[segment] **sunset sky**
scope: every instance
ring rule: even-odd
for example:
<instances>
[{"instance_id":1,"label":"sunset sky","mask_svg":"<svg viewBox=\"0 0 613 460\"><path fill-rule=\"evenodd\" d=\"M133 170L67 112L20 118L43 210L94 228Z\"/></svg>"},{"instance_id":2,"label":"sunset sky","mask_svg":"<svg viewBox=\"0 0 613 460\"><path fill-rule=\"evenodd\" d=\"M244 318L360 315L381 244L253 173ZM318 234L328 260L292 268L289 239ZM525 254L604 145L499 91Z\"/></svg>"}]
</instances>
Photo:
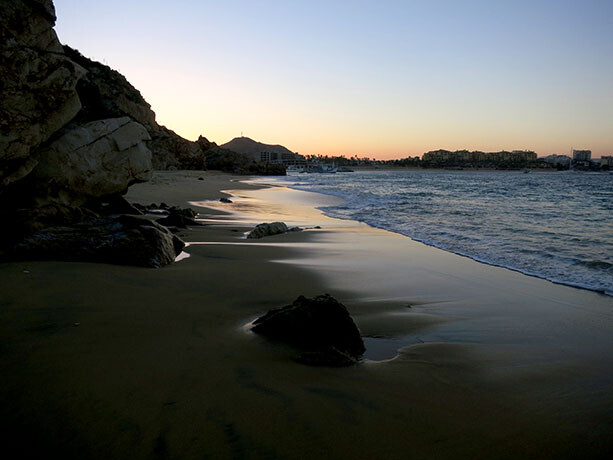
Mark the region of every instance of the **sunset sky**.
<instances>
[{"instance_id":1,"label":"sunset sky","mask_svg":"<svg viewBox=\"0 0 613 460\"><path fill-rule=\"evenodd\" d=\"M419 155L435 148L492 150L531 149L542 155L553 153L568 154L572 147L591 149L594 157L613 153L613 1L518 0L510 1L259 1L55 0L58 38L93 59L102 61L126 76L152 106L160 123L193 141L201 134L220 145L243 134L265 143L282 144L303 154L356 154L384 159Z\"/></svg>"}]
</instances>

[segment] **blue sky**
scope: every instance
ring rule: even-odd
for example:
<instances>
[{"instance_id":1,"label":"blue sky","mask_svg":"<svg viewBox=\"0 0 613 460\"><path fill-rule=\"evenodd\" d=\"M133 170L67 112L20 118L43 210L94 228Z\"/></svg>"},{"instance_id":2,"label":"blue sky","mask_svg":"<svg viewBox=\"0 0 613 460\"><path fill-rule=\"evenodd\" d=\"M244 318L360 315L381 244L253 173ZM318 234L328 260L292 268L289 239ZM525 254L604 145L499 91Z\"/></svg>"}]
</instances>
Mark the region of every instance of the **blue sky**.
<instances>
[{"instance_id":1,"label":"blue sky","mask_svg":"<svg viewBox=\"0 0 613 460\"><path fill-rule=\"evenodd\" d=\"M60 40L122 72L143 94L157 114L158 121L191 140L201 134L221 144L242 133L266 143L281 143L300 153L362 155L386 158L416 155L436 148L489 150L531 148L541 154L568 153L571 148L591 148L596 156L613 153L613 1L468 1L296 2L120 1L56 0L57 30Z\"/></svg>"}]
</instances>

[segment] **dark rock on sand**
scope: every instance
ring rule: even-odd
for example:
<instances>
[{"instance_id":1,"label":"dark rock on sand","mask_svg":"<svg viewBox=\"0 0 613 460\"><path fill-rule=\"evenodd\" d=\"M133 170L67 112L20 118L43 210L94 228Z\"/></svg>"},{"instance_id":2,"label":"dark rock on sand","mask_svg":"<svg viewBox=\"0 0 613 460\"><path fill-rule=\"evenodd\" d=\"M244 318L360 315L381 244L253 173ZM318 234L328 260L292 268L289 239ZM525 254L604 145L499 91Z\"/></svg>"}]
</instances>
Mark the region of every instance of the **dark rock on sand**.
<instances>
[{"instance_id":1,"label":"dark rock on sand","mask_svg":"<svg viewBox=\"0 0 613 460\"><path fill-rule=\"evenodd\" d=\"M258 239L263 237L286 233L288 232L301 231L300 227L294 227L288 228L286 224L282 222L274 222L272 223L266 223L258 224L247 236L248 239Z\"/></svg>"},{"instance_id":2,"label":"dark rock on sand","mask_svg":"<svg viewBox=\"0 0 613 460\"><path fill-rule=\"evenodd\" d=\"M229 198L223 197L218 200L223 203L234 203Z\"/></svg>"},{"instance_id":3,"label":"dark rock on sand","mask_svg":"<svg viewBox=\"0 0 613 460\"><path fill-rule=\"evenodd\" d=\"M142 266L147 267L160 267L173 262L184 246L183 242L164 227L143 217L120 215L81 222L70 226L52 226L28 236L12 246L5 256L10 260L50 260L92 262Z\"/></svg>"},{"instance_id":4,"label":"dark rock on sand","mask_svg":"<svg viewBox=\"0 0 613 460\"><path fill-rule=\"evenodd\" d=\"M157 224L158 223L165 226L171 226L181 228L185 228L188 226L201 226L202 224L193 219L198 215L192 209L186 208L171 207L167 210L168 214L167 216L157 220Z\"/></svg>"},{"instance_id":5,"label":"dark rock on sand","mask_svg":"<svg viewBox=\"0 0 613 460\"><path fill-rule=\"evenodd\" d=\"M40 207L10 210L4 214L4 223L0 228L0 246L4 247L12 244L27 236L49 227L62 226L64 227L87 221L92 221L100 217L97 213L89 209L81 207L77 207L55 204L51 204Z\"/></svg>"},{"instance_id":6,"label":"dark rock on sand","mask_svg":"<svg viewBox=\"0 0 613 460\"><path fill-rule=\"evenodd\" d=\"M286 224L282 222L274 222L272 223L266 223L258 224L247 236L248 239L257 239L268 236L285 233L289 230Z\"/></svg>"},{"instance_id":7,"label":"dark rock on sand","mask_svg":"<svg viewBox=\"0 0 613 460\"><path fill-rule=\"evenodd\" d=\"M199 214L190 208L182 208L175 206L170 206L163 202L158 205L154 203L147 205L143 205L138 203L134 203L133 206L143 213L165 216L157 221L158 224L168 227L186 228L188 225L195 226L201 226L202 224L194 219Z\"/></svg>"},{"instance_id":8,"label":"dark rock on sand","mask_svg":"<svg viewBox=\"0 0 613 460\"><path fill-rule=\"evenodd\" d=\"M360 333L345 306L328 294L324 294L310 299L300 296L290 305L271 311L254 321L251 331L288 344L303 352L296 360L302 363L311 365L344 366L354 364L358 362L365 349Z\"/></svg>"}]
</instances>

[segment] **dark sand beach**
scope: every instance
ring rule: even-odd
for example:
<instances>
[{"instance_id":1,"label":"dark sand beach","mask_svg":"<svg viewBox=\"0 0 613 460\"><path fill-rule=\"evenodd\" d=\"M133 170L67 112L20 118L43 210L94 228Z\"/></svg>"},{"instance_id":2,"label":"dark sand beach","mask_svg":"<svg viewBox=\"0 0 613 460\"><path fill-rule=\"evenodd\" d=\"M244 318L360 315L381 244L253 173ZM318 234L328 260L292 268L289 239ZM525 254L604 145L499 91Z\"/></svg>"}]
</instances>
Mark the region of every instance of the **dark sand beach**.
<instances>
[{"instance_id":1,"label":"dark sand beach","mask_svg":"<svg viewBox=\"0 0 613 460\"><path fill-rule=\"evenodd\" d=\"M7 452L65 458L216 458L241 459L304 458L609 458L613 450L613 297L563 286L454 255L360 223L328 218L314 207L336 198L249 182L219 172L156 172L152 182L132 186L126 198L133 202L192 206L206 225L181 232L189 257L161 269L81 263L25 262L0 264L0 340L2 443ZM291 350L252 334L243 326L270 309L289 304L299 295L313 296L327 291L347 306L365 338L368 350L362 364L346 368L309 367L290 360ZM252 241L243 237L258 222L282 221L308 229ZM234 203L219 203L219 198L230 194Z\"/></svg>"}]
</instances>

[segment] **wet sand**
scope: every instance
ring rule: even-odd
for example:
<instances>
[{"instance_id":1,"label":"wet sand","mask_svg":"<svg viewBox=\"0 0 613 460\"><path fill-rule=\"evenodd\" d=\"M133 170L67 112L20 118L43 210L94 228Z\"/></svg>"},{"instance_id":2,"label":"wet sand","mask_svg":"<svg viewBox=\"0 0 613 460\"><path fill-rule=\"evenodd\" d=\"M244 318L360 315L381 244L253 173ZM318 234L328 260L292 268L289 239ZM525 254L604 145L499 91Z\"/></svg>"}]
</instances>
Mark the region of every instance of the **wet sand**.
<instances>
[{"instance_id":1,"label":"wet sand","mask_svg":"<svg viewBox=\"0 0 613 460\"><path fill-rule=\"evenodd\" d=\"M19 446L22 452L80 458L608 458L613 446L613 298L563 286L482 264L359 223L327 218L313 207L336 199L280 187L258 188L220 173L171 172L158 174L151 183L132 186L127 199L142 203L161 202L197 208L206 226L182 232L190 257L161 270L94 264L38 262L0 264L0 390L4 447ZM349 308L368 343L367 359L357 367L340 369L304 367L291 361L291 351L246 332L242 326L269 309L289 303L300 294L314 295L329 291ZM276 220L313 229L253 241L241 238L256 223ZM218 203L222 190L231 190L233 204Z\"/></svg>"}]
</instances>

